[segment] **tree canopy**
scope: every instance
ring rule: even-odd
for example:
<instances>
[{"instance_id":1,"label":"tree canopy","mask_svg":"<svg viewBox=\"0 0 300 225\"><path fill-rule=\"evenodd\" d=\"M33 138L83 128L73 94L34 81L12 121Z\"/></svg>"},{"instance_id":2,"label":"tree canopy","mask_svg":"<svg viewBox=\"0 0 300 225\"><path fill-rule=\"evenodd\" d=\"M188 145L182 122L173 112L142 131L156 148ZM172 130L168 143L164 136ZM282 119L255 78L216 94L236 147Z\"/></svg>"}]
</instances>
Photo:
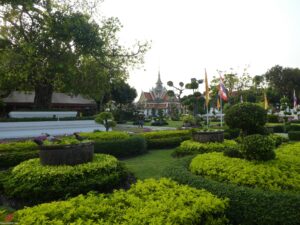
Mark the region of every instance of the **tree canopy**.
<instances>
[{"instance_id":1,"label":"tree canopy","mask_svg":"<svg viewBox=\"0 0 300 225\"><path fill-rule=\"evenodd\" d=\"M70 7L72 1L56 0L0 0L0 52L0 88L2 95L14 90L36 91L34 102L37 108L50 108L53 90L76 94L80 93L99 101L103 99L107 87L117 79L127 79L128 66L133 66L143 62L143 56L148 48L148 43L138 43L130 49L120 45L117 35L122 26L117 18L111 18L103 19L100 23L96 23L86 11L79 7Z\"/></svg>"}]
</instances>

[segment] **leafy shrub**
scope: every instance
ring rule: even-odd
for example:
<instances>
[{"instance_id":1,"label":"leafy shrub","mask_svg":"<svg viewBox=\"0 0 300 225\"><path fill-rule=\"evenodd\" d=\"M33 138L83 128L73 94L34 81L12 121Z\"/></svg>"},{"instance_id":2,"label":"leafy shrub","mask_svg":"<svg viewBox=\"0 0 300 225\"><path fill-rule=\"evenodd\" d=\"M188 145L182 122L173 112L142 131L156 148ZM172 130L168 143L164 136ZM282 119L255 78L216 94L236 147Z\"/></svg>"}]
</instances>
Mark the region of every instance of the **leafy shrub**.
<instances>
[{"instance_id":1,"label":"leafy shrub","mask_svg":"<svg viewBox=\"0 0 300 225\"><path fill-rule=\"evenodd\" d=\"M229 129L231 128L227 129L224 131L224 138L227 139L231 139L229 140L234 139L238 137L239 137L240 133L240 130L236 128L234 129Z\"/></svg>"},{"instance_id":2,"label":"leafy shrub","mask_svg":"<svg viewBox=\"0 0 300 225\"><path fill-rule=\"evenodd\" d=\"M267 122L270 123L279 123L279 116L277 115L272 114L268 114L267 117Z\"/></svg>"},{"instance_id":3,"label":"leafy shrub","mask_svg":"<svg viewBox=\"0 0 300 225\"><path fill-rule=\"evenodd\" d=\"M276 133L285 133L286 128L285 127L284 125L277 125L275 126L270 126L273 128L273 132Z\"/></svg>"},{"instance_id":4,"label":"leafy shrub","mask_svg":"<svg viewBox=\"0 0 300 225\"><path fill-rule=\"evenodd\" d=\"M183 115L181 119L183 121L184 125L185 126L189 127L191 126L195 126L196 124L196 118L192 115Z\"/></svg>"},{"instance_id":5,"label":"leafy shrub","mask_svg":"<svg viewBox=\"0 0 300 225\"><path fill-rule=\"evenodd\" d=\"M230 198L230 204L226 211L226 217L230 220L230 224L257 225L277 225L281 224L288 225L300 225L300 195L291 193L267 191L255 188L255 189L242 186L238 186L233 184L220 182L192 174L188 169L192 157L187 157L175 161L166 168L163 175L172 179L182 184L187 184L190 186L200 189L205 189L222 198ZM293 146L292 151L298 149L300 144ZM296 160L300 163L299 158Z\"/></svg>"},{"instance_id":6,"label":"leafy shrub","mask_svg":"<svg viewBox=\"0 0 300 225\"><path fill-rule=\"evenodd\" d=\"M276 160L268 162L260 163L248 161L242 159L225 157L222 153L213 152L213 153L201 154L194 158L190 164L190 168L193 173L216 180L222 182L228 182L239 185L251 187L258 187L266 190L283 191L300 191L300 174L296 171L298 170L291 167L288 170L285 163L281 164L280 160Z\"/></svg>"},{"instance_id":7,"label":"leafy shrub","mask_svg":"<svg viewBox=\"0 0 300 225\"><path fill-rule=\"evenodd\" d=\"M30 141L27 141L23 142L19 142L1 143L0 146L0 167L3 168L14 166L20 163L21 162L29 159L38 157L38 147L34 142Z\"/></svg>"},{"instance_id":8,"label":"leafy shrub","mask_svg":"<svg viewBox=\"0 0 300 225\"><path fill-rule=\"evenodd\" d=\"M147 146L145 138L142 136L133 136L131 137L119 139L103 140L95 140L94 143L94 149L95 153L101 153L113 155L113 156L122 158L125 157L133 156L141 154L147 152Z\"/></svg>"},{"instance_id":9,"label":"leafy shrub","mask_svg":"<svg viewBox=\"0 0 300 225\"><path fill-rule=\"evenodd\" d=\"M244 157L240 150L237 148L227 148L229 149L225 149L223 153L225 157L226 156L233 158L242 158Z\"/></svg>"},{"instance_id":10,"label":"leafy shrub","mask_svg":"<svg viewBox=\"0 0 300 225\"><path fill-rule=\"evenodd\" d=\"M113 131L111 132L96 132L90 133L92 132L86 133L80 133L80 136L84 137L90 140L95 140L100 141L100 140L104 141L111 140L125 139L131 136L127 133L125 132L121 132Z\"/></svg>"},{"instance_id":11,"label":"leafy shrub","mask_svg":"<svg viewBox=\"0 0 300 225\"><path fill-rule=\"evenodd\" d=\"M268 136L273 139L275 143L276 148L277 147L281 145L282 143L290 141L289 140L289 139L280 135L272 134Z\"/></svg>"},{"instance_id":12,"label":"leafy shrub","mask_svg":"<svg viewBox=\"0 0 300 225\"><path fill-rule=\"evenodd\" d=\"M142 224L155 224L159 225L170 224L197 224L218 225L225 224L227 220L224 215L224 211L228 205L227 200L222 200L216 197L204 190L198 190L189 186L179 185L175 182L164 178L158 181L153 179L149 179L144 181L139 181L127 191L119 190L109 195L98 195L90 194L86 196L81 195L66 201L56 202L39 205L31 208L27 208L16 212L15 219L20 225L25 224L96 224Z\"/></svg>"},{"instance_id":13,"label":"leafy shrub","mask_svg":"<svg viewBox=\"0 0 300 225\"><path fill-rule=\"evenodd\" d=\"M275 158L275 154L274 150L275 146L275 142L274 139L273 139L268 136L264 136L257 134L253 135L250 135L246 137L242 140L241 147L241 151L245 158L249 160L260 160L265 161L270 160Z\"/></svg>"},{"instance_id":14,"label":"leafy shrub","mask_svg":"<svg viewBox=\"0 0 300 225\"><path fill-rule=\"evenodd\" d=\"M227 149L237 149L238 147L237 143L235 141L231 140L226 140L225 139L223 143L214 142L206 143L202 143L195 141L191 140L187 140L187 141L182 142L180 146L174 151L172 155L178 157L200 153L200 154L210 152L223 152Z\"/></svg>"},{"instance_id":15,"label":"leafy shrub","mask_svg":"<svg viewBox=\"0 0 300 225\"><path fill-rule=\"evenodd\" d=\"M28 202L28 204L36 203L54 200L62 199L66 197L73 196L83 193L86 193L92 190L104 192L110 191L114 188L118 187L124 183L128 173L126 171L116 158L108 155L95 154L93 162L89 163L72 166L42 166L39 159L31 159L20 164L12 169L11 173L8 175L3 184L6 196Z\"/></svg>"},{"instance_id":16,"label":"leafy shrub","mask_svg":"<svg viewBox=\"0 0 300 225\"><path fill-rule=\"evenodd\" d=\"M182 141L187 140L191 138L191 131L187 130L172 130L168 131L164 131L148 132L142 135L146 138L148 149L156 149L171 148L179 146Z\"/></svg>"},{"instance_id":17,"label":"leafy shrub","mask_svg":"<svg viewBox=\"0 0 300 225\"><path fill-rule=\"evenodd\" d=\"M105 126L106 131L109 131L109 129L116 126L116 122L114 120L113 114L110 112L101 112L100 114L96 115L95 120L96 123L103 124L104 128Z\"/></svg>"},{"instance_id":18,"label":"leafy shrub","mask_svg":"<svg viewBox=\"0 0 300 225\"><path fill-rule=\"evenodd\" d=\"M300 139L300 131L289 131L288 134L289 139L295 141L299 141Z\"/></svg>"},{"instance_id":19,"label":"leafy shrub","mask_svg":"<svg viewBox=\"0 0 300 225\"><path fill-rule=\"evenodd\" d=\"M253 103L239 103L237 104L232 106L226 110L225 114L225 118L224 118L227 125L232 129L236 128L241 129L244 135L248 135L258 133L264 132L264 130L262 129L266 122L267 118L267 114L265 110L261 107L260 106Z\"/></svg>"},{"instance_id":20,"label":"leafy shrub","mask_svg":"<svg viewBox=\"0 0 300 225\"><path fill-rule=\"evenodd\" d=\"M287 125L286 130L289 131L300 131L300 126L298 125Z\"/></svg>"}]
</instances>

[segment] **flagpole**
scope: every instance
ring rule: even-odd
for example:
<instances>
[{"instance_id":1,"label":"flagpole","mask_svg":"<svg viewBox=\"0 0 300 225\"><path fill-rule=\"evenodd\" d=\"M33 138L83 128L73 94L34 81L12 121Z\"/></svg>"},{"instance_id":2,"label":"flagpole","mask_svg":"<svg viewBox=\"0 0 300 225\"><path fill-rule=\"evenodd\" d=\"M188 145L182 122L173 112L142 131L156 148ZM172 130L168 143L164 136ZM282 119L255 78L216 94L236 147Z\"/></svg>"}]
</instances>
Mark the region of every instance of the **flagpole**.
<instances>
[{"instance_id":1,"label":"flagpole","mask_svg":"<svg viewBox=\"0 0 300 225\"><path fill-rule=\"evenodd\" d=\"M209 125L208 124L208 105L206 106L207 112L207 129Z\"/></svg>"},{"instance_id":2,"label":"flagpole","mask_svg":"<svg viewBox=\"0 0 300 225\"><path fill-rule=\"evenodd\" d=\"M219 96L220 97L220 101L221 115L221 127L223 127L223 123L222 112L222 98L223 97Z\"/></svg>"}]
</instances>

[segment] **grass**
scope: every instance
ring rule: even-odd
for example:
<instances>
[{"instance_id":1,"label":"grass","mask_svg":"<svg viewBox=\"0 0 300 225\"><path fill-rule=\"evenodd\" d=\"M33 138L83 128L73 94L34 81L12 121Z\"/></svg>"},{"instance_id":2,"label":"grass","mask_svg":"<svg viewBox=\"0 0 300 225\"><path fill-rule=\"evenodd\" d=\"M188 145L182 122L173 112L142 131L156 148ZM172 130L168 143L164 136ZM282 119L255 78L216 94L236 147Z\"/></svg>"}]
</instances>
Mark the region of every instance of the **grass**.
<instances>
[{"instance_id":1,"label":"grass","mask_svg":"<svg viewBox=\"0 0 300 225\"><path fill-rule=\"evenodd\" d=\"M138 179L157 178L163 177L162 176L162 171L173 161L178 159L172 157L171 154L172 153L174 149L169 149L167 150L156 150L150 151L147 153L143 155L128 159L124 160L122 160L130 171L133 172Z\"/></svg>"}]
</instances>

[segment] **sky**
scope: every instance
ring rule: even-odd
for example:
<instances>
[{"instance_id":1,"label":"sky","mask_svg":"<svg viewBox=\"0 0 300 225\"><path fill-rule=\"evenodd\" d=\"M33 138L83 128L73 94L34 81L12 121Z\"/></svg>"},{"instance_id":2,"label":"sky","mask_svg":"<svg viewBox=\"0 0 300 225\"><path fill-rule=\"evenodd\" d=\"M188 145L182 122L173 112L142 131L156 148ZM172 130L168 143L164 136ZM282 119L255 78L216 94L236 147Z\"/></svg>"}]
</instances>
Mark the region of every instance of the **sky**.
<instances>
[{"instance_id":1,"label":"sky","mask_svg":"<svg viewBox=\"0 0 300 225\"><path fill-rule=\"evenodd\" d=\"M165 85L170 79L177 85L181 80L185 83L189 82L191 78L204 79L204 72L206 67L209 81L220 70L225 72L232 71L240 74L246 66L251 76L264 74L269 69L276 64L286 67L300 67L300 0L295 0L170 0L105 0L100 6L101 15L107 17L118 17L124 26L119 35L121 43L129 47L137 41L151 41L151 49L145 54L145 62L142 68L130 70L129 84L136 88L139 95L142 90L147 91L154 86L157 79L158 71L160 71L162 81ZM200 89L204 90L204 84Z\"/></svg>"}]
</instances>

